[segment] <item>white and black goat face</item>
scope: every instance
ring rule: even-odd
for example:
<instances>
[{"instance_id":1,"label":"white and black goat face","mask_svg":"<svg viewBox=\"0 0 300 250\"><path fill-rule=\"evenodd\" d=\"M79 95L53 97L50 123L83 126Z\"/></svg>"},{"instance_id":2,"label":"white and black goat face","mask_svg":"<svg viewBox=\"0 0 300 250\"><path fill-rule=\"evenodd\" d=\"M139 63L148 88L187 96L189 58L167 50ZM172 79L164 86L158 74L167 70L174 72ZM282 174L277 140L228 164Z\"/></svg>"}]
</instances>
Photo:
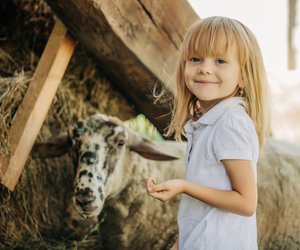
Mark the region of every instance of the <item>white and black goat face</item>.
<instances>
[{"instance_id":1,"label":"white and black goat face","mask_svg":"<svg viewBox=\"0 0 300 250\"><path fill-rule=\"evenodd\" d=\"M66 133L53 138L45 142L37 143L33 150L33 155L41 157L50 157L62 155L71 149L77 155L76 174L74 182L74 191L72 199L76 210L84 217L93 217L99 215L103 207L105 200L112 192L114 186L120 186L120 183L115 182L122 182L122 171L124 168L126 153L130 153L130 151L134 151L138 153L143 157L155 160L171 160L176 158L150 141L144 139L126 127L116 118L98 114L78 122Z\"/></svg>"},{"instance_id":2,"label":"white and black goat face","mask_svg":"<svg viewBox=\"0 0 300 250\"><path fill-rule=\"evenodd\" d=\"M71 129L70 133L73 145L78 155L78 161L76 175L74 185L74 189L73 202L77 211L81 214L87 216L94 216L99 214L102 209L107 190L105 187L108 181L109 176L111 176L118 164L118 159L121 159L125 149L125 144L127 140L128 136L127 132L125 128L109 121L99 114L84 121L79 121L74 128Z\"/></svg>"}]
</instances>

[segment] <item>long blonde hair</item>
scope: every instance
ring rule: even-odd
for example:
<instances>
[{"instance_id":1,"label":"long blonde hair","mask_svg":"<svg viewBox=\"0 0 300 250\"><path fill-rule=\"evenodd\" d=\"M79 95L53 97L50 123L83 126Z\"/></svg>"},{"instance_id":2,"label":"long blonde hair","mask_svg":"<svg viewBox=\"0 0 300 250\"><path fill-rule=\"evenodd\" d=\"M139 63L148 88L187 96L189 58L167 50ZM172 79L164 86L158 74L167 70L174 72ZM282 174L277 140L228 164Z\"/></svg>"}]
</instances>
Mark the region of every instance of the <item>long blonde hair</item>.
<instances>
[{"instance_id":1,"label":"long blonde hair","mask_svg":"<svg viewBox=\"0 0 300 250\"><path fill-rule=\"evenodd\" d=\"M258 135L260 146L263 145L269 134L269 111L267 103L269 99L266 75L262 55L258 43L253 33L244 25L239 21L225 17L208 17L197 21L191 26L186 35L182 44L177 64L176 75L176 91L173 105L172 118L166 134L167 136L174 135L177 140L181 140L185 135L183 129L184 124L190 119L194 120L198 118L199 103L194 95L187 89L184 79L184 72L186 60L192 55L195 55L203 57L227 55L234 44L237 48L238 58L241 70L241 74L244 84L244 95L246 103L246 110L253 121Z\"/></svg>"}]
</instances>

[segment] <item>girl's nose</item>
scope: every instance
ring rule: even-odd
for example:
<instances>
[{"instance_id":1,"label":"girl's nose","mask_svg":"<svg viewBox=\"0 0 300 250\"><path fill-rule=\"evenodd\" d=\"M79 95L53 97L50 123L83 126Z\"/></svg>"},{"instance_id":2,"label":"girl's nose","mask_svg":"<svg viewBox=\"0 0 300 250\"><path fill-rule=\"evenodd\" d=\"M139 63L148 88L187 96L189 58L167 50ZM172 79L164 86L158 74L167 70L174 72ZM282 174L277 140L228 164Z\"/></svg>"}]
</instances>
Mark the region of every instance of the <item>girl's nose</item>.
<instances>
[{"instance_id":1,"label":"girl's nose","mask_svg":"<svg viewBox=\"0 0 300 250\"><path fill-rule=\"evenodd\" d=\"M212 72L212 66L210 62L205 60L199 65L198 69L198 73L201 74L205 75L213 73Z\"/></svg>"}]
</instances>

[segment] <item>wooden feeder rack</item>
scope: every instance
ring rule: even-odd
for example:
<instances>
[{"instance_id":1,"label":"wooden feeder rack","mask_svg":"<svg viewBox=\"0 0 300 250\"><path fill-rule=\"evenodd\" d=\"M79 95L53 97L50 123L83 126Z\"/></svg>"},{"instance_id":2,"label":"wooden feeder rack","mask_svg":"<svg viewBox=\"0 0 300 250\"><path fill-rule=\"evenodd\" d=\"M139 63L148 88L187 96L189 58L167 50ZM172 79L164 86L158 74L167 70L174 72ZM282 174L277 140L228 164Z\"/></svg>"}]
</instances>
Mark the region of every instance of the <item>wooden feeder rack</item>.
<instances>
[{"instance_id":1,"label":"wooden feeder rack","mask_svg":"<svg viewBox=\"0 0 300 250\"><path fill-rule=\"evenodd\" d=\"M24 167L36 139L44 121L58 88L60 83L69 63L75 48L76 44L75 40L69 35L66 28L60 20L57 20L35 71L32 82L30 84L13 120L12 125L8 134L8 143L9 155L0 155L0 180L2 185L6 186L9 190L13 191Z\"/></svg>"}]
</instances>

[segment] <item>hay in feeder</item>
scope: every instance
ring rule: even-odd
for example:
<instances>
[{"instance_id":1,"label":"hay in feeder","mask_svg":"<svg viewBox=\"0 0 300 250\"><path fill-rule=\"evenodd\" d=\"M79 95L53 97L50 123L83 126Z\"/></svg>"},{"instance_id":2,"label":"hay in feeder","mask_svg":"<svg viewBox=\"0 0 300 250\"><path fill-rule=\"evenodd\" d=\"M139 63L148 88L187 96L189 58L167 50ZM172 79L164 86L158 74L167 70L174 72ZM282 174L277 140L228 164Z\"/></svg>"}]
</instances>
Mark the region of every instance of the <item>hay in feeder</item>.
<instances>
[{"instance_id":1,"label":"hay in feeder","mask_svg":"<svg viewBox=\"0 0 300 250\"><path fill-rule=\"evenodd\" d=\"M21 102L24 94L30 81L30 76L26 75L22 70L21 72L17 74L13 77L4 78L0 76L0 132L1 130L0 139L0 153L8 154L7 143L7 137L8 131L11 125L12 121L17 109Z\"/></svg>"}]
</instances>

